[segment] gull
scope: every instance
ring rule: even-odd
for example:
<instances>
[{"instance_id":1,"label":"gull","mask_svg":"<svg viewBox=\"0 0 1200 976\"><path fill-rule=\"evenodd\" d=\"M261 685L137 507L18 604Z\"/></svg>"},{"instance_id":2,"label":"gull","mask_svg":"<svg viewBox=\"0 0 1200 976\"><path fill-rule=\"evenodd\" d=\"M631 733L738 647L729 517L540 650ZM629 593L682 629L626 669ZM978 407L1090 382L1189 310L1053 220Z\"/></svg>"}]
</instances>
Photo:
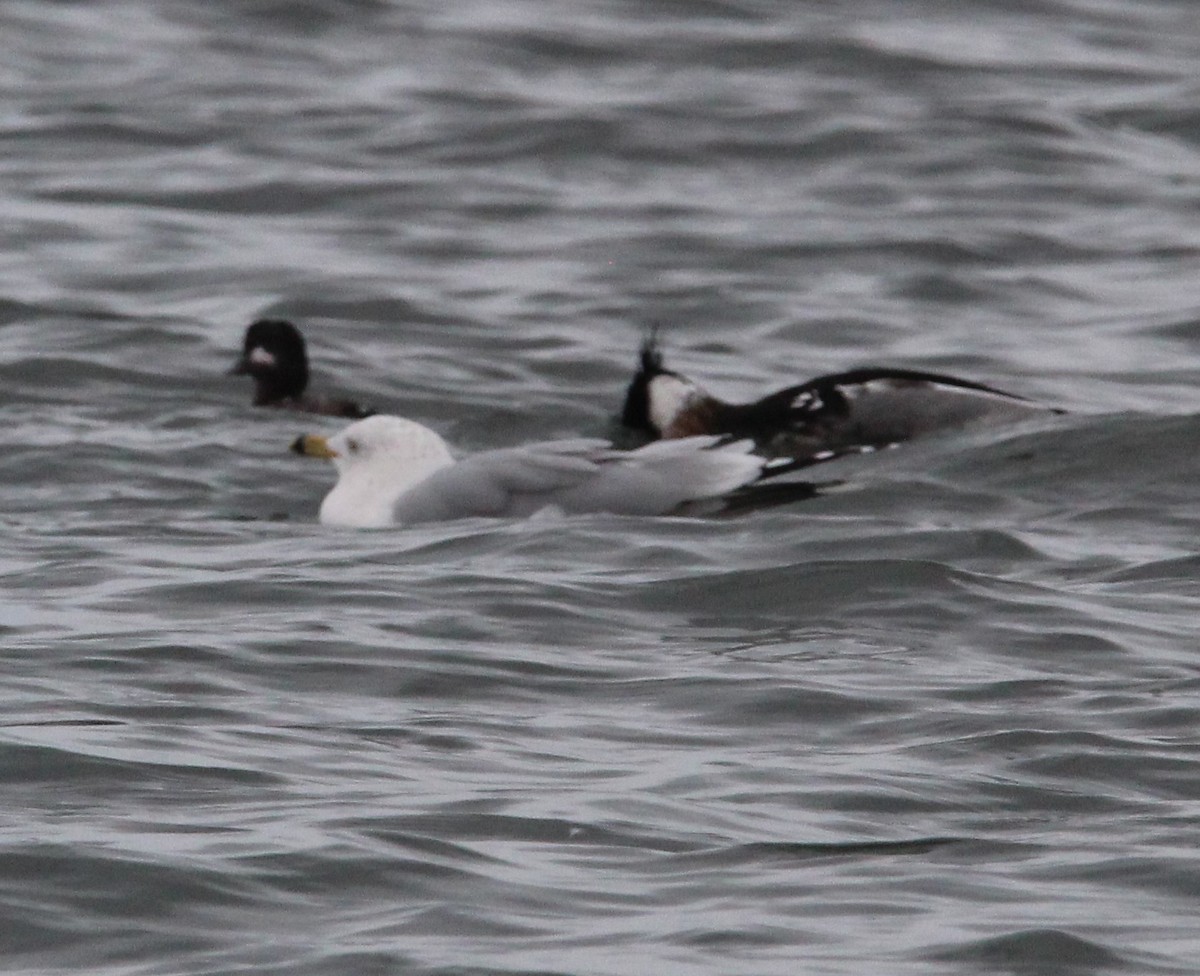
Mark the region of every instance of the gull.
<instances>
[{"instance_id":1,"label":"gull","mask_svg":"<svg viewBox=\"0 0 1200 976\"><path fill-rule=\"evenodd\" d=\"M557 440L482 452L456 461L444 440L434 431L414 421L389 415L375 415L352 424L334 436L302 435L291 445L294 452L333 461L339 480L321 503L318 520L325 525L370 528L479 516L524 517L546 510L568 513L602 512L626 515L714 514L782 503L814 495L817 487L805 481L767 481L802 465L770 460L752 453L753 442L706 436L661 441L625 452L600 439Z\"/></svg>"}]
</instances>

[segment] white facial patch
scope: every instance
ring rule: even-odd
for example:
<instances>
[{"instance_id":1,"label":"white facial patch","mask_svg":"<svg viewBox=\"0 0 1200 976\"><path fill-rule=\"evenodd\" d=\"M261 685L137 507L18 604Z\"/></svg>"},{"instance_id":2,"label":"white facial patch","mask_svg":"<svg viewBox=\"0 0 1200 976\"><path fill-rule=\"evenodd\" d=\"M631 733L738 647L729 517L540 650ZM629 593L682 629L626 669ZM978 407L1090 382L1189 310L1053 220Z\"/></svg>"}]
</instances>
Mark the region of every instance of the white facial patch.
<instances>
[{"instance_id":1,"label":"white facial patch","mask_svg":"<svg viewBox=\"0 0 1200 976\"><path fill-rule=\"evenodd\" d=\"M671 374L661 374L652 378L647 386L648 413L651 424L661 436L690 404L696 395L696 388L689 382Z\"/></svg>"},{"instance_id":2,"label":"white facial patch","mask_svg":"<svg viewBox=\"0 0 1200 976\"><path fill-rule=\"evenodd\" d=\"M276 357L262 346L255 346L250 352L246 359L253 365L269 367L276 365Z\"/></svg>"}]
</instances>

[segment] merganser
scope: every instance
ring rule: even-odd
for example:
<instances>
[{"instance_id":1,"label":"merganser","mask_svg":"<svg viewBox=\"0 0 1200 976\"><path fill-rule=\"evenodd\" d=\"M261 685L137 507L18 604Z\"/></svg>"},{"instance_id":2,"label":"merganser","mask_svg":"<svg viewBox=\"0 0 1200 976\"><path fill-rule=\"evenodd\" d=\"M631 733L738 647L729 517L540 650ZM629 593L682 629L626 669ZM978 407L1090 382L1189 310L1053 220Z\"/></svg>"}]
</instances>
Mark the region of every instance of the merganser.
<instances>
[{"instance_id":1,"label":"merganser","mask_svg":"<svg viewBox=\"0 0 1200 976\"><path fill-rule=\"evenodd\" d=\"M628 388L621 417L623 425L655 440L716 433L753 440L758 450L772 456L818 459L827 452L837 454L860 448L877 448L980 421L1009 422L1058 411L994 387L938 373L893 368L867 367L818 377L747 403L730 403L712 395L684 375L666 368L653 331L641 346L638 369Z\"/></svg>"}]
</instances>

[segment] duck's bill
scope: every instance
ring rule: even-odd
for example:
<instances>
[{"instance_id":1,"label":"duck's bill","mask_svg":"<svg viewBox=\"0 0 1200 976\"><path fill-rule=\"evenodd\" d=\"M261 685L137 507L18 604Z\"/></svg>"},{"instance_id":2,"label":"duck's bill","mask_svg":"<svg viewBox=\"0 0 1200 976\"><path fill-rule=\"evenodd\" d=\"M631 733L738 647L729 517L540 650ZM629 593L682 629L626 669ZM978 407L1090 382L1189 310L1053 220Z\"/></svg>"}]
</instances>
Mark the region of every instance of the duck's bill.
<instances>
[{"instance_id":1,"label":"duck's bill","mask_svg":"<svg viewBox=\"0 0 1200 976\"><path fill-rule=\"evenodd\" d=\"M298 437L291 445L291 450L295 453L311 457L330 459L337 456L337 452L330 447L325 437L311 434Z\"/></svg>"}]
</instances>

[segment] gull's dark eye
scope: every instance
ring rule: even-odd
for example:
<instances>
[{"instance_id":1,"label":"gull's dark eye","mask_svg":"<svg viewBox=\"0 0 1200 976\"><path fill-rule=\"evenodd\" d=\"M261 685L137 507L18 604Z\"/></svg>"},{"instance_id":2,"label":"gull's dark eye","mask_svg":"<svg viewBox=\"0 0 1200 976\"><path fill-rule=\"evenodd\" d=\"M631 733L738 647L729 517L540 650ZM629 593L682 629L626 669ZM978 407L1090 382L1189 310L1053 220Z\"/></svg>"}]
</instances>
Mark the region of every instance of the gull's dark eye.
<instances>
[{"instance_id":1,"label":"gull's dark eye","mask_svg":"<svg viewBox=\"0 0 1200 976\"><path fill-rule=\"evenodd\" d=\"M347 440L347 447L350 452L357 452L359 449L359 442L355 439L352 438Z\"/></svg>"}]
</instances>

